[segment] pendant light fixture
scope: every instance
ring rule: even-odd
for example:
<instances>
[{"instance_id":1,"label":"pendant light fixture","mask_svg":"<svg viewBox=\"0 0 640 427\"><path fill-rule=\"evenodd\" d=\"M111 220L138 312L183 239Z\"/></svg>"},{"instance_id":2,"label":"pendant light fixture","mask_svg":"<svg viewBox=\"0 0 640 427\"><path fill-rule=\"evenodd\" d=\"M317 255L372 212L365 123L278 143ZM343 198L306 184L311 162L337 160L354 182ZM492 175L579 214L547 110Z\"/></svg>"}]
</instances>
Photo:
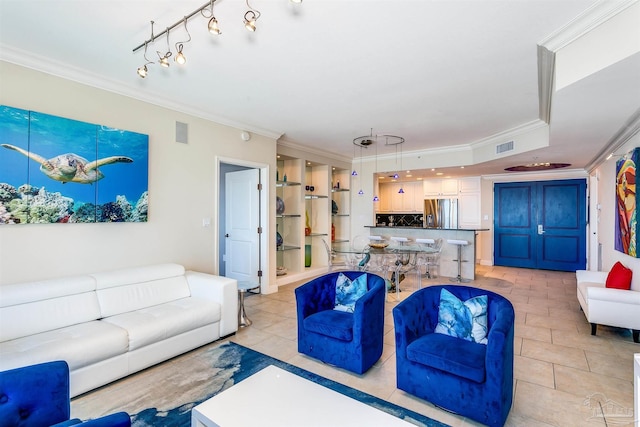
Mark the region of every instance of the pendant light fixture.
<instances>
[{"instance_id":1,"label":"pendant light fixture","mask_svg":"<svg viewBox=\"0 0 640 427\"><path fill-rule=\"evenodd\" d=\"M372 145L375 145L375 165L374 176L376 176L378 169L378 139L382 140L384 137L385 146L394 146L396 150L396 163L397 161L397 148L406 141L404 138L399 136L386 134L374 135L371 127L370 135L357 137L353 140L353 144L361 148L368 148ZM376 195L374 195L373 202L378 202L380 198ZM405 192L401 186L399 193L403 194ZM393 175L396 180L399 176L397 172ZM402 165L402 153L401 151L400 160L400 165ZM364 194L362 190L358 192L359 196ZM362 161L362 154L361 156L361 163ZM362 172L362 166L361 168L361 174Z\"/></svg>"}]
</instances>

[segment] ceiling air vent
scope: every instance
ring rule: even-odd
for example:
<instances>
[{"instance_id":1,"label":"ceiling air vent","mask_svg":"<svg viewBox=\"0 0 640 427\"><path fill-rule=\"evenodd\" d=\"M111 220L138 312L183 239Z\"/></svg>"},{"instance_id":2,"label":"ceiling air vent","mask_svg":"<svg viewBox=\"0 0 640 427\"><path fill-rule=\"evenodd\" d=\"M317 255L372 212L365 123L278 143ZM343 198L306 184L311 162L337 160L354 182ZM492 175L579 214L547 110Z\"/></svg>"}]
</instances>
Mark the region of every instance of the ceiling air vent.
<instances>
[{"instance_id":1,"label":"ceiling air vent","mask_svg":"<svg viewBox=\"0 0 640 427\"><path fill-rule=\"evenodd\" d=\"M505 143L497 145L496 148L496 154L499 154L514 150L514 141L510 141Z\"/></svg>"}]
</instances>

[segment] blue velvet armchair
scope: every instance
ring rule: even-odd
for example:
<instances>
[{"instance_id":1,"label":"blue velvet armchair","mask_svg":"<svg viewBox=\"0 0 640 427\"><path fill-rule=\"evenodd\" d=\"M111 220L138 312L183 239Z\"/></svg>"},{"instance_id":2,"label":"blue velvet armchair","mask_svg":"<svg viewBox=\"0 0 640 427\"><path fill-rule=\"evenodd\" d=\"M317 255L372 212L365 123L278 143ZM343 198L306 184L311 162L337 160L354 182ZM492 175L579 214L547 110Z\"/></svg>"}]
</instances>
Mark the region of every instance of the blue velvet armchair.
<instances>
[{"instance_id":1,"label":"blue velvet armchair","mask_svg":"<svg viewBox=\"0 0 640 427\"><path fill-rule=\"evenodd\" d=\"M297 309L298 341L298 351L314 358L358 374L364 373L381 357L383 348L384 318L386 289L384 279L374 274L354 271L342 271L351 281L365 273L367 280L367 292L356 301L353 313L334 310L336 283L339 272L331 273L318 277L295 289Z\"/></svg>"},{"instance_id":2,"label":"blue velvet armchair","mask_svg":"<svg viewBox=\"0 0 640 427\"><path fill-rule=\"evenodd\" d=\"M70 419L69 368L65 361L54 361L0 372L0 427L38 427L82 425L84 427L131 427L130 416L123 411L103 417L83 422L79 419Z\"/></svg>"},{"instance_id":3,"label":"blue velvet armchair","mask_svg":"<svg viewBox=\"0 0 640 427\"><path fill-rule=\"evenodd\" d=\"M424 288L414 293L393 309L395 331L397 372L397 387L409 393L448 410L490 426L503 426L512 405L513 389L513 374L514 312L512 304L505 298L493 292L465 286L443 285ZM487 345L434 332L438 321L441 288L445 288L462 301L481 295L487 295Z\"/></svg>"}]
</instances>

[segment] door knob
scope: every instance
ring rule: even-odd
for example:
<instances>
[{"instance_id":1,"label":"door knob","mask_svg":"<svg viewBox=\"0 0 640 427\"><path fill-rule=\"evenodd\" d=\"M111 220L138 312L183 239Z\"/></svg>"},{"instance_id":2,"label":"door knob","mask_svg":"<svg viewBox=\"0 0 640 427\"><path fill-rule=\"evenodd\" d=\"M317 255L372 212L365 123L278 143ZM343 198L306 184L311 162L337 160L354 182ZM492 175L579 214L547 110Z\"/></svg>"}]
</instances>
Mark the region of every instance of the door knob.
<instances>
[{"instance_id":1,"label":"door knob","mask_svg":"<svg viewBox=\"0 0 640 427\"><path fill-rule=\"evenodd\" d=\"M538 234L541 235L545 233L545 229L544 231L543 226L542 224L538 224Z\"/></svg>"},{"instance_id":2,"label":"door knob","mask_svg":"<svg viewBox=\"0 0 640 427\"><path fill-rule=\"evenodd\" d=\"M227 232L225 235L225 238L228 238L229 236L229 235Z\"/></svg>"}]
</instances>

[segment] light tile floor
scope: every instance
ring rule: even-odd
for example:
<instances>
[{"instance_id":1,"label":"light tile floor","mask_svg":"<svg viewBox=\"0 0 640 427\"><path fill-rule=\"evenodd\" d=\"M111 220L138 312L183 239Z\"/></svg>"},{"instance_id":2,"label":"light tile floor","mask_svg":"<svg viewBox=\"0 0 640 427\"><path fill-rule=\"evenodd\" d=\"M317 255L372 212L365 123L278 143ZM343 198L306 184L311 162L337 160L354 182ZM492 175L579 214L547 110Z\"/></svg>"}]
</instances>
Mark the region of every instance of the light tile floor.
<instances>
[{"instance_id":1,"label":"light tile floor","mask_svg":"<svg viewBox=\"0 0 640 427\"><path fill-rule=\"evenodd\" d=\"M633 343L630 331L599 325L597 336L590 336L590 327L580 309L576 296L576 282L574 273L500 267L477 266L476 280L468 284L502 294L514 304L516 314L514 376L514 403L507 422L507 426L563 426L633 425L633 353L640 353L640 344ZM280 287L278 292L270 295L249 295L245 302L248 315L254 323L249 327L243 328L230 340L417 412L455 427L480 425L471 420L446 412L425 401L397 389L395 381L395 352L392 311L397 302L391 296L386 303L384 352L380 360L366 374L358 375L324 364L297 352L297 332L294 290L301 282ZM415 287L415 276L411 273L401 284L401 298L406 298ZM422 286L451 282L449 278L423 279Z\"/></svg>"}]
</instances>

